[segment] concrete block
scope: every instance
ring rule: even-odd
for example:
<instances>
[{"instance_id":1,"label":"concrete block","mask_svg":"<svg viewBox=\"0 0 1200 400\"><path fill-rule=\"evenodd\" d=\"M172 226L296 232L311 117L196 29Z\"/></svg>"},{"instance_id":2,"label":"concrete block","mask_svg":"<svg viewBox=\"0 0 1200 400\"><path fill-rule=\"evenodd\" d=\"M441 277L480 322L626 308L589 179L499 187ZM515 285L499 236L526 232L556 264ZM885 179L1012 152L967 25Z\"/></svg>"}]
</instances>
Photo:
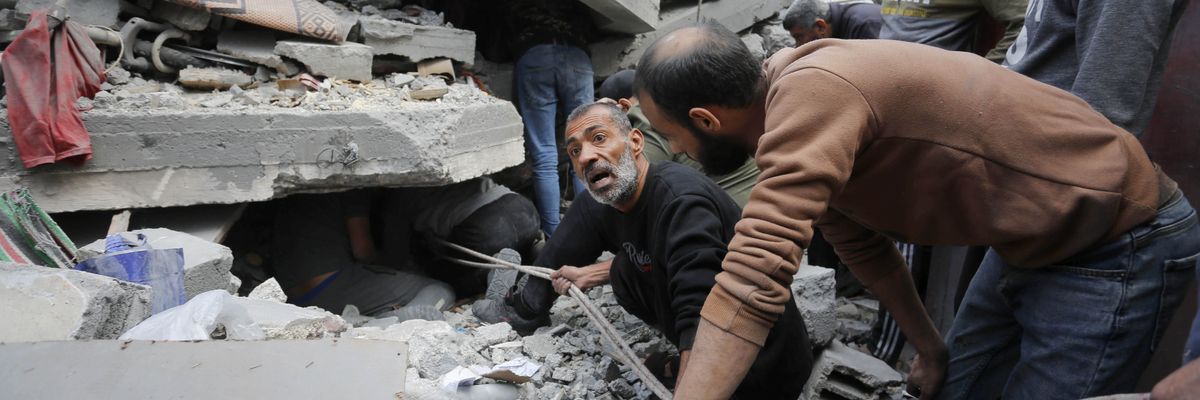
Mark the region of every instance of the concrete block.
<instances>
[{"instance_id":1,"label":"concrete block","mask_svg":"<svg viewBox=\"0 0 1200 400\"><path fill-rule=\"evenodd\" d=\"M835 341L824 350L814 364L811 375L805 385L801 398L817 400L866 400L899 398L904 383L901 375L882 361Z\"/></svg>"},{"instance_id":2,"label":"concrete block","mask_svg":"<svg viewBox=\"0 0 1200 400\"><path fill-rule=\"evenodd\" d=\"M198 294L212 290L227 290L229 285L233 258L230 248L185 233L161 228L133 230L128 235L144 234L150 247L159 249L182 248L184 253L184 284L188 300ZM86 259L103 253L104 240L100 239L80 249L81 259Z\"/></svg>"},{"instance_id":3,"label":"concrete block","mask_svg":"<svg viewBox=\"0 0 1200 400\"><path fill-rule=\"evenodd\" d=\"M0 262L0 322L0 342L14 342L82 339L115 339L150 315L150 288L99 275L78 271ZM5 358L7 365L12 365L11 359Z\"/></svg>"},{"instance_id":4,"label":"concrete block","mask_svg":"<svg viewBox=\"0 0 1200 400\"><path fill-rule=\"evenodd\" d=\"M404 56L415 62L431 58L444 57L467 63L473 63L475 59L475 43L476 37L473 31L437 26L417 25L375 17L360 19L361 33L365 43L375 55L390 54Z\"/></svg>"},{"instance_id":5,"label":"concrete block","mask_svg":"<svg viewBox=\"0 0 1200 400\"><path fill-rule=\"evenodd\" d=\"M163 20L185 31L201 31L207 28L212 15L206 11L197 8L187 7L167 1L156 1L150 12L152 17L158 20Z\"/></svg>"},{"instance_id":6,"label":"concrete block","mask_svg":"<svg viewBox=\"0 0 1200 400\"><path fill-rule=\"evenodd\" d=\"M487 347L519 338L516 333L508 323L503 322L495 324L485 325L476 328L473 335L480 348Z\"/></svg>"},{"instance_id":7,"label":"concrete block","mask_svg":"<svg viewBox=\"0 0 1200 400\"><path fill-rule=\"evenodd\" d=\"M328 335L342 332L347 329L347 325L341 317L313 307L303 308L294 305L267 300L233 297L232 301L244 307L255 324L262 329L268 340L275 339L321 339Z\"/></svg>"},{"instance_id":8,"label":"concrete block","mask_svg":"<svg viewBox=\"0 0 1200 400\"><path fill-rule=\"evenodd\" d=\"M119 0L65 0L65 5L68 15L76 22L88 25L98 25L116 29L118 22L118 14L120 9ZM17 0L16 5L16 11L21 14L29 15L35 10L49 8L56 4L56 0Z\"/></svg>"},{"instance_id":9,"label":"concrete block","mask_svg":"<svg viewBox=\"0 0 1200 400\"><path fill-rule=\"evenodd\" d=\"M291 58L306 66L309 72L313 74L339 79L346 79L356 81L368 81L372 80L371 69L373 55L371 47L356 43L349 42L340 44L334 44L300 41L279 41L275 43L274 53L280 56Z\"/></svg>"},{"instance_id":10,"label":"concrete block","mask_svg":"<svg viewBox=\"0 0 1200 400\"><path fill-rule=\"evenodd\" d=\"M286 303L287 299L286 295L274 277L272 277L257 286L249 293L247 297L252 299L267 300L282 303Z\"/></svg>"},{"instance_id":11,"label":"concrete block","mask_svg":"<svg viewBox=\"0 0 1200 400\"><path fill-rule=\"evenodd\" d=\"M805 321L811 343L814 348L825 347L834 337L838 328L835 271L829 268L807 265L802 265L794 277L791 287L793 298L799 310Z\"/></svg>"},{"instance_id":12,"label":"concrete block","mask_svg":"<svg viewBox=\"0 0 1200 400\"><path fill-rule=\"evenodd\" d=\"M275 69L279 73L289 76L299 73L294 64L285 62L282 57L274 53L276 42L273 32L265 30L243 31L223 30L218 34L217 51L227 54L233 57L259 64Z\"/></svg>"},{"instance_id":13,"label":"concrete block","mask_svg":"<svg viewBox=\"0 0 1200 400\"><path fill-rule=\"evenodd\" d=\"M595 78L602 79L620 70L634 68L647 47L657 38L676 29L694 23L697 13L695 4L689 3L683 7L665 8L659 14L660 21L656 30L630 38L617 38L597 42L590 45ZM790 5L791 0L716 0L702 3L700 16L705 19L715 20L735 32L746 30L758 22L770 18Z\"/></svg>"},{"instance_id":14,"label":"concrete block","mask_svg":"<svg viewBox=\"0 0 1200 400\"><path fill-rule=\"evenodd\" d=\"M178 82L186 88L206 91L219 90L227 90L234 86L244 87L249 85L254 81L253 77L240 71L214 67L200 68L188 67L179 71ZM231 95L228 99L232 99Z\"/></svg>"},{"instance_id":15,"label":"concrete block","mask_svg":"<svg viewBox=\"0 0 1200 400\"><path fill-rule=\"evenodd\" d=\"M357 340L199 341L113 341L0 343L0 387L4 387L4 397L15 399L169 399L189 400L212 399L410 399L405 392L407 351L404 343Z\"/></svg>"},{"instance_id":16,"label":"concrete block","mask_svg":"<svg viewBox=\"0 0 1200 400\"><path fill-rule=\"evenodd\" d=\"M655 30L659 22L659 0L580 0L595 12L596 26L601 29L614 32L632 34L645 33Z\"/></svg>"},{"instance_id":17,"label":"concrete block","mask_svg":"<svg viewBox=\"0 0 1200 400\"><path fill-rule=\"evenodd\" d=\"M524 162L523 125L512 103L481 95L465 99L470 89L456 84L448 95L435 102L404 101L401 97L362 97L348 108L330 111L266 106L236 109L99 108L83 113L94 151L93 158L84 166L50 165L31 170L22 167L10 134L5 110L0 110L0 190L28 187L38 204L48 212L181 206L201 204L231 204L267 200L295 193L336 191L362 187L446 185L490 174ZM348 165L328 161L331 151L356 144L359 161ZM207 98L208 93L185 94L189 97Z\"/></svg>"}]
</instances>

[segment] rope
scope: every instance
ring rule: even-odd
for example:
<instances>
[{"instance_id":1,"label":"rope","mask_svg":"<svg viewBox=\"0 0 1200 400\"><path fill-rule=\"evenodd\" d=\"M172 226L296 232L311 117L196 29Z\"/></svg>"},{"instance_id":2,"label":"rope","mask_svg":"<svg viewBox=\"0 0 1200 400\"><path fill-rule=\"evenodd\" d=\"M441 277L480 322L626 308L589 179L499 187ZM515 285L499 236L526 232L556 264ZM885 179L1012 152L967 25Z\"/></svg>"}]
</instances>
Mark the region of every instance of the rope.
<instances>
[{"instance_id":1,"label":"rope","mask_svg":"<svg viewBox=\"0 0 1200 400\"><path fill-rule=\"evenodd\" d=\"M120 41L119 52L115 62L105 69L105 73L106 75L120 64L124 54L125 48L124 41ZM106 26L94 25L88 25L88 27L92 27L106 30L118 35L120 37L119 33L113 29Z\"/></svg>"},{"instance_id":2,"label":"rope","mask_svg":"<svg viewBox=\"0 0 1200 400\"><path fill-rule=\"evenodd\" d=\"M616 346L620 357L614 357L631 368L640 379L655 395L664 400L672 400L672 393L641 363L637 362L638 358L636 354L616 329L607 319L598 307L577 287L571 284L568 294L581 304L586 314L603 336ZM520 265L480 253L457 244L436 237L438 242L447 247L489 262L490 264L458 259L451 257L445 257L447 260L464 265L490 269L513 269L542 279L549 280L552 269L541 267Z\"/></svg>"}]
</instances>

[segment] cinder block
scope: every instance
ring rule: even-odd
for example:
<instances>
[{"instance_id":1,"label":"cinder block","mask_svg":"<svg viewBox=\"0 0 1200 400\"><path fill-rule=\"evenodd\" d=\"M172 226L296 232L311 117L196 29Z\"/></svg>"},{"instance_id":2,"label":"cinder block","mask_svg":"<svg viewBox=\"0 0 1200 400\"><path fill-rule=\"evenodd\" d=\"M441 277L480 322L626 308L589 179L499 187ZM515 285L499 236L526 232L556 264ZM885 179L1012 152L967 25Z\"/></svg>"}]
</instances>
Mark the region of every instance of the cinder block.
<instances>
[{"instance_id":1,"label":"cinder block","mask_svg":"<svg viewBox=\"0 0 1200 400\"><path fill-rule=\"evenodd\" d=\"M847 347L835 340L830 346L823 351L813 366L812 372L804 388L801 398L813 400L870 400L898 398L903 388L903 377L881 360Z\"/></svg>"},{"instance_id":2,"label":"cinder block","mask_svg":"<svg viewBox=\"0 0 1200 400\"><path fill-rule=\"evenodd\" d=\"M147 243L150 247L158 249L182 248L184 255L184 285L188 300L198 294L212 290L225 290L229 288L233 257L230 249L222 245L205 240L186 233L162 228L132 230L130 235L143 234L147 239ZM81 258L85 259L104 253L104 240L100 239L80 249Z\"/></svg>"},{"instance_id":3,"label":"cinder block","mask_svg":"<svg viewBox=\"0 0 1200 400\"><path fill-rule=\"evenodd\" d=\"M12 263L0 262L0 322L0 342L13 342L88 339L114 339L150 315L150 287L126 282L104 276L78 271Z\"/></svg>"}]
</instances>

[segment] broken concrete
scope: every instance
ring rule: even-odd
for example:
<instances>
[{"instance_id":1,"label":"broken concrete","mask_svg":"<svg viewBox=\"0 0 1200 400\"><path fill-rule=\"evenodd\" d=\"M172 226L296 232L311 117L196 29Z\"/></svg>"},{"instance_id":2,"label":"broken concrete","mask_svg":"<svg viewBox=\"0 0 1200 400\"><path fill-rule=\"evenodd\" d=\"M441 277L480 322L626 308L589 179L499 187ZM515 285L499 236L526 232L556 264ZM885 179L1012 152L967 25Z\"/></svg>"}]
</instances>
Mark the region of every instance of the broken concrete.
<instances>
[{"instance_id":1,"label":"broken concrete","mask_svg":"<svg viewBox=\"0 0 1200 400\"><path fill-rule=\"evenodd\" d=\"M255 299L273 301L281 303L286 303L287 297L286 295L274 277L272 277L257 286L246 296L251 299Z\"/></svg>"},{"instance_id":2,"label":"broken concrete","mask_svg":"<svg viewBox=\"0 0 1200 400\"><path fill-rule=\"evenodd\" d=\"M596 26L600 29L619 33L636 34L650 32L656 29L659 22L659 0L580 0L596 13Z\"/></svg>"},{"instance_id":3,"label":"broken concrete","mask_svg":"<svg viewBox=\"0 0 1200 400\"><path fill-rule=\"evenodd\" d=\"M350 42L339 44L334 44L300 41L277 41L274 48L274 54L296 60L307 67L308 71L314 75L326 76L332 78L359 81L368 81L372 80L371 67L373 59L372 48L368 46Z\"/></svg>"},{"instance_id":4,"label":"broken concrete","mask_svg":"<svg viewBox=\"0 0 1200 400\"><path fill-rule=\"evenodd\" d=\"M189 31L201 31L207 28L210 22L212 16L209 12L195 8L187 7L167 1L156 1L150 11L151 16L157 19L166 21L182 30Z\"/></svg>"},{"instance_id":5,"label":"broken concrete","mask_svg":"<svg viewBox=\"0 0 1200 400\"><path fill-rule=\"evenodd\" d=\"M118 28L118 14L120 10L119 0L63 0L69 17L76 22L87 25L98 25L115 29ZM59 0L18 0L15 7L16 11L21 14L30 15L34 10L51 8Z\"/></svg>"},{"instance_id":6,"label":"broken concrete","mask_svg":"<svg viewBox=\"0 0 1200 400\"><path fill-rule=\"evenodd\" d=\"M13 342L80 339L115 339L150 315L150 288L99 275L78 271L0 262L0 322L0 342ZM11 358L5 358L6 364L11 365Z\"/></svg>"},{"instance_id":7,"label":"broken concrete","mask_svg":"<svg viewBox=\"0 0 1200 400\"><path fill-rule=\"evenodd\" d=\"M390 54L404 56L415 62L431 58L446 57L467 63L473 63L475 59L475 43L476 37L473 31L436 26L417 25L375 17L360 19L361 32L365 43L375 55Z\"/></svg>"},{"instance_id":8,"label":"broken concrete","mask_svg":"<svg viewBox=\"0 0 1200 400\"><path fill-rule=\"evenodd\" d=\"M179 71L178 78L178 82L183 86L190 89L209 91L216 90L227 90L234 86L245 87L250 85L254 80L252 76L238 71L215 67L201 68L189 67Z\"/></svg>"},{"instance_id":9,"label":"broken concrete","mask_svg":"<svg viewBox=\"0 0 1200 400\"><path fill-rule=\"evenodd\" d=\"M282 57L274 53L276 41L273 33L260 31L240 31L224 30L219 33L216 50L237 58L266 66L286 76L291 76L300 72L298 67L293 63L284 61Z\"/></svg>"},{"instance_id":10,"label":"broken concrete","mask_svg":"<svg viewBox=\"0 0 1200 400\"><path fill-rule=\"evenodd\" d=\"M88 341L21 343L0 343L0 387L4 387L4 397L18 399L219 399L242 398L267 399L405 399L406 347L403 343L359 340L284 340L260 342L230 341L177 342L163 341Z\"/></svg>"},{"instance_id":11,"label":"broken concrete","mask_svg":"<svg viewBox=\"0 0 1200 400\"><path fill-rule=\"evenodd\" d=\"M28 171L22 167L8 131L8 120L0 110L0 161L0 190L10 190L20 186L29 187L37 203L48 212L177 206L214 203L227 204L265 200L300 192L336 191L369 186L447 185L499 171L524 161L521 119L511 103L491 98L466 85L452 85L450 93L435 102L404 101L403 88L386 88L381 80L368 86L372 94L354 94L339 102L314 100L303 107L246 106L200 109L188 107L216 96L210 93L153 92L174 97L182 107L160 108L124 108L125 99L116 104L124 109L97 108L83 114L95 150L93 159L83 166L53 165ZM340 94L315 92L306 94L306 99L329 98Z\"/></svg>"},{"instance_id":12,"label":"broken concrete","mask_svg":"<svg viewBox=\"0 0 1200 400\"><path fill-rule=\"evenodd\" d=\"M320 339L347 330L347 323L340 317L315 307L303 308L294 305L267 300L253 299L241 297L233 297L231 301L244 307L255 324L262 329L268 340L275 339Z\"/></svg>"},{"instance_id":13,"label":"broken concrete","mask_svg":"<svg viewBox=\"0 0 1200 400\"><path fill-rule=\"evenodd\" d=\"M793 298L804 320L812 346L816 348L825 347L833 339L838 327L835 272L833 269L803 264L794 277L791 287Z\"/></svg>"},{"instance_id":14,"label":"broken concrete","mask_svg":"<svg viewBox=\"0 0 1200 400\"><path fill-rule=\"evenodd\" d=\"M690 5L662 10L657 30L630 38L616 38L594 43L590 46L595 78L601 79L623 69L635 68L646 47L659 37L679 28L695 22L697 13L695 3L686 3ZM702 18L716 21L735 32L746 30L758 22L769 18L790 5L791 0L716 0L702 3L700 14Z\"/></svg>"},{"instance_id":15,"label":"broken concrete","mask_svg":"<svg viewBox=\"0 0 1200 400\"><path fill-rule=\"evenodd\" d=\"M184 255L184 285L188 300L198 294L212 290L227 290L229 286L233 257L230 248L181 232L159 228L134 230L125 235L132 237L138 234L145 235L149 247L159 249L182 248ZM80 259L87 259L104 253L104 240L101 239L79 249Z\"/></svg>"},{"instance_id":16,"label":"broken concrete","mask_svg":"<svg viewBox=\"0 0 1200 400\"><path fill-rule=\"evenodd\" d=\"M801 399L826 400L866 400L898 398L903 388L903 377L882 361L835 341L824 350L814 364L812 372L804 388Z\"/></svg>"}]
</instances>

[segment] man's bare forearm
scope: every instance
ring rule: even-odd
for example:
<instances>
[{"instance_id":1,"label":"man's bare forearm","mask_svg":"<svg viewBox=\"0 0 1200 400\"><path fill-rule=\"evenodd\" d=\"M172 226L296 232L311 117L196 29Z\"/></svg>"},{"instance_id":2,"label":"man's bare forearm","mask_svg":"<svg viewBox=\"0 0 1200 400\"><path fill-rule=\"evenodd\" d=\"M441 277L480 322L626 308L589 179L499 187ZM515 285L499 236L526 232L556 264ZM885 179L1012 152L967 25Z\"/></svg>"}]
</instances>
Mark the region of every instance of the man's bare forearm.
<instances>
[{"instance_id":1,"label":"man's bare forearm","mask_svg":"<svg viewBox=\"0 0 1200 400\"><path fill-rule=\"evenodd\" d=\"M910 272L904 267L898 267L881 279L879 279L868 288L892 316L908 340L921 355L926 356L945 352L945 344L925 309L918 296Z\"/></svg>"},{"instance_id":2,"label":"man's bare forearm","mask_svg":"<svg viewBox=\"0 0 1200 400\"><path fill-rule=\"evenodd\" d=\"M728 399L734 392L757 357L759 346L720 329L701 318L693 346L685 366L681 363L681 375L675 396L679 399Z\"/></svg>"}]
</instances>

